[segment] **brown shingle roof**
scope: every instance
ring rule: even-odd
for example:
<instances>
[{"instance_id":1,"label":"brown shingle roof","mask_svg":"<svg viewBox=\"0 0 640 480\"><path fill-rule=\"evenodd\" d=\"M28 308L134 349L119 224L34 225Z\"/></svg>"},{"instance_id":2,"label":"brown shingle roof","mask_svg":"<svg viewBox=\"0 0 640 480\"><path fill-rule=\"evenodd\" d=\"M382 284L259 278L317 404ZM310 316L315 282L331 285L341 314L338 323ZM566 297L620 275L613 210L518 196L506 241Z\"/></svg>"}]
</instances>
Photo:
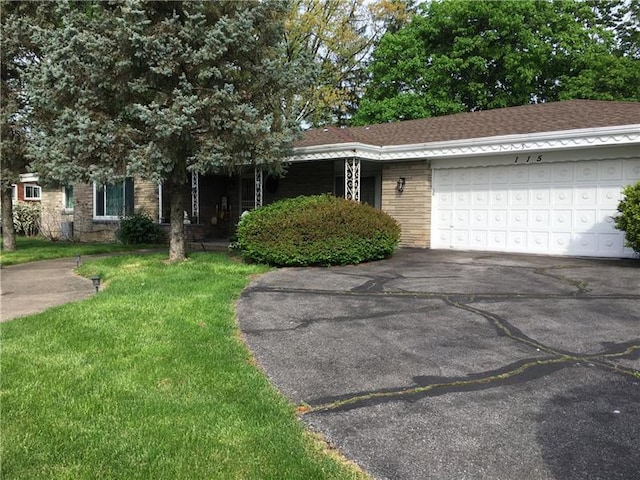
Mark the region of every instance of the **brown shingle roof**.
<instances>
[{"instance_id":1,"label":"brown shingle roof","mask_svg":"<svg viewBox=\"0 0 640 480\"><path fill-rule=\"evenodd\" d=\"M640 124L640 102L626 102L582 100L565 101L505 108L399 122L374 125L365 127L312 129L305 132L302 138L295 143L295 147L303 147L357 142L377 146L415 144L519 134L525 135L535 133L627 125Z\"/></svg>"}]
</instances>

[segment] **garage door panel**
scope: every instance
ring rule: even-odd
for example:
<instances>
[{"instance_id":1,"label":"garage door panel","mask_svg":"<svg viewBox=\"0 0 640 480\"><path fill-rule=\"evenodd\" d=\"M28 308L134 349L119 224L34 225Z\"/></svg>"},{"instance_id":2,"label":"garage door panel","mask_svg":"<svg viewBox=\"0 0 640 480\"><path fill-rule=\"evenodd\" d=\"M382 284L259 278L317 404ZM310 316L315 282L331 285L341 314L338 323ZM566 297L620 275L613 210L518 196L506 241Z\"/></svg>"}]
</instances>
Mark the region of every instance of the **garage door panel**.
<instances>
[{"instance_id":1,"label":"garage door panel","mask_svg":"<svg viewBox=\"0 0 640 480\"><path fill-rule=\"evenodd\" d=\"M551 214L551 221L550 226L552 231L565 232L570 232L572 227L573 210L568 209L563 210L553 210Z\"/></svg>"},{"instance_id":2,"label":"garage door panel","mask_svg":"<svg viewBox=\"0 0 640 480\"><path fill-rule=\"evenodd\" d=\"M507 232L499 230L490 230L487 236L487 244L490 249L495 250L499 250L503 251L507 246Z\"/></svg>"},{"instance_id":3,"label":"garage door panel","mask_svg":"<svg viewBox=\"0 0 640 480\"><path fill-rule=\"evenodd\" d=\"M572 182L574 178L574 169L575 165L567 163L561 163L552 165L552 175L554 179L558 182Z\"/></svg>"},{"instance_id":4,"label":"garage door panel","mask_svg":"<svg viewBox=\"0 0 640 480\"><path fill-rule=\"evenodd\" d=\"M551 195L551 204L559 206L571 206L573 203L573 188L568 185L562 185L553 189Z\"/></svg>"},{"instance_id":5,"label":"garage door panel","mask_svg":"<svg viewBox=\"0 0 640 480\"><path fill-rule=\"evenodd\" d=\"M487 242L488 232L485 230L472 230L470 237L470 243L472 248L481 249L487 247Z\"/></svg>"},{"instance_id":6,"label":"garage door panel","mask_svg":"<svg viewBox=\"0 0 640 480\"><path fill-rule=\"evenodd\" d=\"M595 209L591 210L576 210L574 215L572 231L577 232L587 232L595 227L596 223L597 213Z\"/></svg>"},{"instance_id":7,"label":"garage door panel","mask_svg":"<svg viewBox=\"0 0 640 480\"><path fill-rule=\"evenodd\" d=\"M593 186L581 186L576 188L574 192L574 203L576 206L591 205L596 205L597 201L597 187Z\"/></svg>"},{"instance_id":8,"label":"garage door panel","mask_svg":"<svg viewBox=\"0 0 640 480\"><path fill-rule=\"evenodd\" d=\"M640 180L640 159L610 160L463 168L436 170L434 174L434 213L432 240L433 247L516 252L552 253L570 255L607 256L634 256L633 251L624 246L624 233L616 230L614 221L623 186ZM451 180L450 185L440 185L442 178Z\"/></svg>"},{"instance_id":9,"label":"garage door panel","mask_svg":"<svg viewBox=\"0 0 640 480\"><path fill-rule=\"evenodd\" d=\"M549 188L535 188L531 193L530 198L529 196L531 205L538 206L545 206L550 205L550 192Z\"/></svg>"},{"instance_id":10,"label":"garage door panel","mask_svg":"<svg viewBox=\"0 0 640 480\"><path fill-rule=\"evenodd\" d=\"M527 245L527 231L511 231L509 233L507 246L509 250L514 251L525 249Z\"/></svg>"},{"instance_id":11,"label":"garage door panel","mask_svg":"<svg viewBox=\"0 0 640 480\"><path fill-rule=\"evenodd\" d=\"M518 165L511 167L509 175L509 179L511 184L529 184L529 170L528 165Z\"/></svg>"},{"instance_id":12,"label":"garage door panel","mask_svg":"<svg viewBox=\"0 0 640 480\"><path fill-rule=\"evenodd\" d=\"M620 181L623 177L623 160L610 160L600 162L599 167L598 179L604 181L611 180L615 180Z\"/></svg>"},{"instance_id":13,"label":"garage door panel","mask_svg":"<svg viewBox=\"0 0 640 480\"><path fill-rule=\"evenodd\" d=\"M500 189L501 190L492 190L490 194L490 205L493 207L505 207L509 205L509 194L508 190L504 190Z\"/></svg>"},{"instance_id":14,"label":"garage door panel","mask_svg":"<svg viewBox=\"0 0 640 480\"><path fill-rule=\"evenodd\" d=\"M622 198L622 189L618 186L604 186L598 188L597 196L597 203L602 209L602 206L610 206L615 209L616 209L619 202Z\"/></svg>"},{"instance_id":15,"label":"garage door panel","mask_svg":"<svg viewBox=\"0 0 640 480\"><path fill-rule=\"evenodd\" d=\"M598 170L596 165L591 165L595 162L579 162L576 167L575 178L576 182L593 182L597 180L597 172Z\"/></svg>"},{"instance_id":16,"label":"garage door panel","mask_svg":"<svg viewBox=\"0 0 640 480\"><path fill-rule=\"evenodd\" d=\"M550 215L548 210L532 210L529 219L529 229L536 231L548 231L550 223Z\"/></svg>"},{"instance_id":17,"label":"garage door panel","mask_svg":"<svg viewBox=\"0 0 640 480\"><path fill-rule=\"evenodd\" d=\"M549 246L550 252L561 254L569 252L572 236L571 232L552 232L550 236Z\"/></svg>"},{"instance_id":18,"label":"garage door panel","mask_svg":"<svg viewBox=\"0 0 640 480\"><path fill-rule=\"evenodd\" d=\"M624 167L624 184L629 184L634 183L640 179L640 160L626 160Z\"/></svg>"},{"instance_id":19,"label":"garage door panel","mask_svg":"<svg viewBox=\"0 0 640 480\"><path fill-rule=\"evenodd\" d=\"M482 228L486 229L488 224L489 214L489 210L475 210L472 214L470 224L472 229Z\"/></svg>"},{"instance_id":20,"label":"garage door panel","mask_svg":"<svg viewBox=\"0 0 640 480\"><path fill-rule=\"evenodd\" d=\"M529 190L522 188L516 188L509 193L509 205L513 207L524 206L529 206Z\"/></svg>"},{"instance_id":21,"label":"garage door panel","mask_svg":"<svg viewBox=\"0 0 640 480\"><path fill-rule=\"evenodd\" d=\"M495 167L491 167L491 172L490 181L492 185L496 185L498 186L503 185L507 185L509 182L509 167L503 166L499 166Z\"/></svg>"},{"instance_id":22,"label":"garage door panel","mask_svg":"<svg viewBox=\"0 0 640 480\"><path fill-rule=\"evenodd\" d=\"M530 166L530 182L534 184L541 183L548 183L551 178L551 166L546 164L535 164Z\"/></svg>"},{"instance_id":23,"label":"garage door panel","mask_svg":"<svg viewBox=\"0 0 640 480\"><path fill-rule=\"evenodd\" d=\"M522 210L510 210L509 215L509 225L517 230L521 229L525 229L528 227L528 223L529 211L524 209Z\"/></svg>"}]
</instances>

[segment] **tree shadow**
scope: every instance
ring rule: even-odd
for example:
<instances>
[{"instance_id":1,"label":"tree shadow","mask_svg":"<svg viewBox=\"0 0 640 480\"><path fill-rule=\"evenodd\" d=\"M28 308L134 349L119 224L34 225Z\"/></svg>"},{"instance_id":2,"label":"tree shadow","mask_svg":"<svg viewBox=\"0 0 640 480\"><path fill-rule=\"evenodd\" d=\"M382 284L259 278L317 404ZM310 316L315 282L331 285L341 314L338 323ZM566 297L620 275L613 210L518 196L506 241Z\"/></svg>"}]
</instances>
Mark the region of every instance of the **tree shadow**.
<instances>
[{"instance_id":1,"label":"tree shadow","mask_svg":"<svg viewBox=\"0 0 640 480\"><path fill-rule=\"evenodd\" d=\"M538 442L541 447L542 456L555 478L566 480L617 480L627 480L640 478L640 381L630 378L615 377L575 388L563 394L555 396L548 401L538 421Z\"/></svg>"}]
</instances>

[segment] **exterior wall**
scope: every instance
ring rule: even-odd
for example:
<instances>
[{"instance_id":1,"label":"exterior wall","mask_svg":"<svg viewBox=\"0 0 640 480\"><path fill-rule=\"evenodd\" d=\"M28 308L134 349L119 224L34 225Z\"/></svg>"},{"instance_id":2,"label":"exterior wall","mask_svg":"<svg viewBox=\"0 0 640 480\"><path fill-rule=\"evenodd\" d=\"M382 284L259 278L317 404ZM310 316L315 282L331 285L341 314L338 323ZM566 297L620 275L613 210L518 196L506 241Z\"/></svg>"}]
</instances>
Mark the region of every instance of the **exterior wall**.
<instances>
[{"instance_id":1,"label":"exterior wall","mask_svg":"<svg viewBox=\"0 0 640 480\"><path fill-rule=\"evenodd\" d=\"M65 209L64 206L64 193L62 188L43 188L41 198L41 233L48 238L70 240L72 237L72 226L74 219L74 211Z\"/></svg>"},{"instance_id":2,"label":"exterior wall","mask_svg":"<svg viewBox=\"0 0 640 480\"><path fill-rule=\"evenodd\" d=\"M93 220L93 184L75 184L74 189L74 239L83 242L115 242L115 234L119 227L120 222L116 220ZM155 221L158 217L158 186L154 183L135 178L134 183L134 212L147 214Z\"/></svg>"},{"instance_id":3,"label":"exterior wall","mask_svg":"<svg viewBox=\"0 0 640 480\"><path fill-rule=\"evenodd\" d=\"M400 245L406 247L430 248L431 200L432 193L431 184L431 169L427 160L422 161L402 162L384 164L382 174L382 200L381 204L382 210L389 214L399 222L402 231ZM398 192L396 188L399 177L405 178L406 183L403 192Z\"/></svg>"}]
</instances>

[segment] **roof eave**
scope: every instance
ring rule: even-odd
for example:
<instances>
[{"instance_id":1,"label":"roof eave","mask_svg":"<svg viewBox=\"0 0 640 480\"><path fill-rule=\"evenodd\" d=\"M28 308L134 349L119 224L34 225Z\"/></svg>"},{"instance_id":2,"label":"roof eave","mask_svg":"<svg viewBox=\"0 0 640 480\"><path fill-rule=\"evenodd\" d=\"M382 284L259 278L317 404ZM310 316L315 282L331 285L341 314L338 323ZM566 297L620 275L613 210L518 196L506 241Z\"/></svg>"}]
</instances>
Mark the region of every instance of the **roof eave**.
<instances>
[{"instance_id":1,"label":"roof eave","mask_svg":"<svg viewBox=\"0 0 640 480\"><path fill-rule=\"evenodd\" d=\"M295 162L349 158L355 157L365 160L382 162L449 157L463 157L520 152L577 149L599 146L640 144L640 124L522 134L518 134L415 144L379 146L356 142L300 147L294 148L294 153L289 160Z\"/></svg>"}]
</instances>

